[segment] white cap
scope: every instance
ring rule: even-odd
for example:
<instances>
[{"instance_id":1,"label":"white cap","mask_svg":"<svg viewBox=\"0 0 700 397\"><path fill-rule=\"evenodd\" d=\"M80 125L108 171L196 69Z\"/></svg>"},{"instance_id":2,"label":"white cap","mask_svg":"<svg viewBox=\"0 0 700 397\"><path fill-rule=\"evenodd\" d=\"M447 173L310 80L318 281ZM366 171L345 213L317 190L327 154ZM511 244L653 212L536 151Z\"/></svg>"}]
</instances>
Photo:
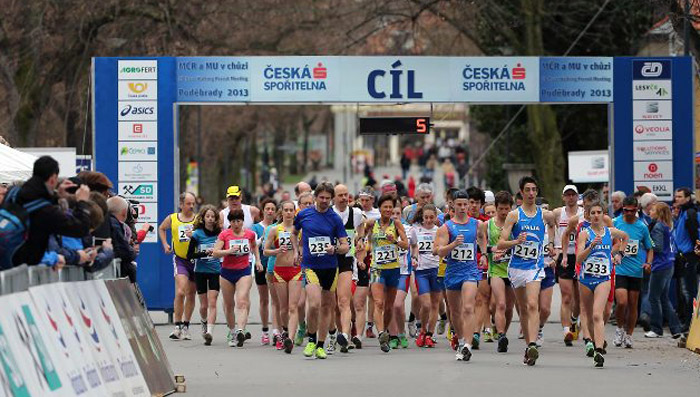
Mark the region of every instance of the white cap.
<instances>
[{"instance_id":1,"label":"white cap","mask_svg":"<svg viewBox=\"0 0 700 397\"><path fill-rule=\"evenodd\" d=\"M490 204L496 203L495 202L495 197L493 192L489 190L485 190L487 191L484 191L485 199L485 203Z\"/></svg>"},{"instance_id":2,"label":"white cap","mask_svg":"<svg viewBox=\"0 0 700 397\"><path fill-rule=\"evenodd\" d=\"M577 194L579 193L576 186L574 185L566 185L563 189L562 194L565 194L568 190L572 190Z\"/></svg>"}]
</instances>

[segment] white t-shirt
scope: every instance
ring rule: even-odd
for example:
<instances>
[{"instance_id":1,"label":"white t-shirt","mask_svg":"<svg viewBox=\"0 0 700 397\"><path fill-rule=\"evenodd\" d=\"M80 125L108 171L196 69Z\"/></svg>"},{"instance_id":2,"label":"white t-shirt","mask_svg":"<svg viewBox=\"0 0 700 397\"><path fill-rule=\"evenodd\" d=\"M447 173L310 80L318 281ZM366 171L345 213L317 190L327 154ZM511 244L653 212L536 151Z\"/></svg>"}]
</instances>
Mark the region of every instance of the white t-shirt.
<instances>
[{"instance_id":1,"label":"white t-shirt","mask_svg":"<svg viewBox=\"0 0 700 397\"><path fill-rule=\"evenodd\" d=\"M365 215L367 219L372 220L376 220L380 218L380 213L378 209L377 208L373 208L369 211L364 211L363 209L363 214Z\"/></svg>"},{"instance_id":2,"label":"white t-shirt","mask_svg":"<svg viewBox=\"0 0 700 397\"><path fill-rule=\"evenodd\" d=\"M427 229L420 225L416 224L411 228L409 239L411 243L417 245L418 251L418 255L413 255L418 257L418 262L414 264L414 270L422 270L435 268L439 268L439 256L432 254L435 238L439 226L434 225L432 229Z\"/></svg>"}]
</instances>

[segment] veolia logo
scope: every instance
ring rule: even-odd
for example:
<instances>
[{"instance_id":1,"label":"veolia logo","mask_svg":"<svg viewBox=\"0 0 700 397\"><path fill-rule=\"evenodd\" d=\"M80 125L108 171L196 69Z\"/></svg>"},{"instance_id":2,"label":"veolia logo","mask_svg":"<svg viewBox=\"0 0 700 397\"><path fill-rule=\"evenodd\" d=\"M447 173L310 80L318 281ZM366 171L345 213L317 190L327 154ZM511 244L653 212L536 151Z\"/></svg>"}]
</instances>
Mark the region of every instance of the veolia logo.
<instances>
[{"instance_id":1,"label":"veolia logo","mask_svg":"<svg viewBox=\"0 0 700 397\"><path fill-rule=\"evenodd\" d=\"M406 77L402 78L404 74L404 70L400 69L403 64L398 60L391 64L391 68L388 72L391 78L386 78L387 71L380 69L373 70L369 73L367 81L367 89L369 94L372 98L379 99L387 98L386 90L390 88L390 93L389 98L394 99L418 99L423 98L423 93L416 90L415 81L415 70L406 70ZM402 92L402 80L405 80L406 96Z\"/></svg>"}]
</instances>

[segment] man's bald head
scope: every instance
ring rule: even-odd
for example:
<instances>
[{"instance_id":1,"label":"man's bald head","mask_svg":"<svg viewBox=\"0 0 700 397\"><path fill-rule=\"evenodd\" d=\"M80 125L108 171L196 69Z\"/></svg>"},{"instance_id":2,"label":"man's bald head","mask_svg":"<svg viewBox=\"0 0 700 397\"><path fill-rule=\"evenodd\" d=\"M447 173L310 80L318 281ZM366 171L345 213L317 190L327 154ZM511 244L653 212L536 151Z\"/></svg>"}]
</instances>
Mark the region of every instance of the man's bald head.
<instances>
[{"instance_id":1,"label":"man's bald head","mask_svg":"<svg viewBox=\"0 0 700 397\"><path fill-rule=\"evenodd\" d=\"M335 205L340 211L344 211L348 204L349 199L348 190L347 186L341 184L337 184L334 189L335 194L334 197Z\"/></svg>"},{"instance_id":2,"label":"man's bald head","mask_svg":"<svg viewBox=\"0 0 700 397\"><path fill-rule=\"evenodd\" d=\"M295 195L298 199L300 195L306 192L311 192L312 190L311 186L307 183L302 181L297 184L294 189Z\"/></svg>"}]
</instances>

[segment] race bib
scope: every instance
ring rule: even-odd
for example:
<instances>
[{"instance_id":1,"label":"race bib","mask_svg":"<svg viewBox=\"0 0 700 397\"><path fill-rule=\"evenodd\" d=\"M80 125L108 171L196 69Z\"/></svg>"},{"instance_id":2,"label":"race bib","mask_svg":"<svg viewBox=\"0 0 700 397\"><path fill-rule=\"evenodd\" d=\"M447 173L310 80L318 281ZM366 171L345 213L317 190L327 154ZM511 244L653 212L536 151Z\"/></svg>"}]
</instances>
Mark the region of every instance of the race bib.
<instances>
[{"instance_id":1,"label":"race bib","mask_svg":"<svg viewBox=\"0 0 700 397\"><path fill-rule=\"evenodd\" d=\"M538 259L539 255L539 243L532 241L526 241L513 247L513 254L524 259L530 260L534 260Z\"/></svg>"},{"instance_id":2,"label":"race bib","mask_svg":"<svg viewBox=\"0 0 700 397\"><path fill-rule=\"evenodd\" d=\"M629 240L625 248L624 252L625 256L635 256L638 254L639 248L639 240Z\"/></svg>"},{"instance_id":3,"label":"race bib","mask_svg":"<svg viewBox=\"0 0 700 397\"><path fill-rule=\"evenodd\" d=\"M420 254L431 254L433 249L434 239L434 235L424 234L419 234L417 237L418 250Z\"/></svg>"},{"instance_id":4,"label":"race bib","mask_svg":"<svg viewBox=\"0 0 700 397\"><path fill-rule=\"evenodd\" d=\"M248 239L234 239L229 241L229 247L234 249L234 255L239 256L248 255L251 253L249 241Z\"/></svg>"},{"instance_id":5,"label":"race bib","mask_svg":"<svg viewBox=\"0 0 700 397\"><path fill-rule=\"evenodd\" d=\"M289 249L293 248L292 247L291 240L291 232L281 231L278 234L278 241L279 247L285 247Z\"/></svg>"},{"instance_id":6,"label":"race bib","mask_svg":"<svg viewBox=\"0 0 700 397\"><path fill-rule=\"evenodd\" d=\"M379 246L374 248L375 263L378 265L382 265L395 262L397 261L397 250L395 245L391 244L392 245L385 245Z\"/></svg>"},{"instance_id":7,"label":"race bib","mask_svg":"<svg viewBox=\"0 0 700 397\"><path fill-rule=\"evenodd\" d=\"M200 252L206 252L214 248L215 243L212 243L208 244L200 244ZM214 258L210 255L209 255L201 258L199 259L206 260L210 260Z\"/></svg>"},{"instance_id":8,"label":"race bib","mask_svg":"<svg viewBox=\"0 0 700 397\"><path fill-rule=\"evenodd\" d=\"M348 252L346 253L346 257L353 257L355 253L355 244L354 240L355 236L355 231L346 229L346 232L348 236L348 240L350 248Z\"/></svg>"},{"instance_id":9,"label":"race bib","mask_svg":"<svg viewBox=\"0 0 700 397\"><path fill-rule=\"evenodd\" d=\"M503 255L499 261L499 263L505 262L509 262L512 256L512 250L510 249L508 249Z\"/></svg>"},{"instance_id":10,"label":"race bib","mask_svg":"<svg viewBox=\"0 0 700 397\"><path fill-rule=\"evenodd\" d=\"M194 229L192 224L184 224L178 226L178 241L181 242L186 242L190 241L190 239L187 235L187 231L188 232Z\"/></svg>"},{"instance_id":11,"label":"race bib","mask_svg":"<svg viewBox=\"0 0 700 397\"><path fill-rule=\"evenodd\" d=\"M308 245L309 253L313 256L322 256L327 254L326 251L327 247L331 245L330 237L326 236L321 236L317 237L308 237Z\"/></svg>"},{"instance_id":12,"label":"race bib","mask_svg":"<svg viewBox=\"0 0 700 397\"><path fill-rule=\"evenodd\" d=\"M472 261L475 259L474 244L472 243L462 243L454 248L451 252L451 259L462 262L468 261Z\"/></svg>"},{"instance_id":13,"label":"race bib","mask_svg":"<svg viewBox=\"0 0 700 397\"><path fill-rule=\"evenodd\" d=\"M605 276L609 276L611 271L610 266L610 261L608 258L597 256L589 256L583 263L584 267L583 270L585 274L593 275L600 277Z\"/></svg>"}]
</instances>

